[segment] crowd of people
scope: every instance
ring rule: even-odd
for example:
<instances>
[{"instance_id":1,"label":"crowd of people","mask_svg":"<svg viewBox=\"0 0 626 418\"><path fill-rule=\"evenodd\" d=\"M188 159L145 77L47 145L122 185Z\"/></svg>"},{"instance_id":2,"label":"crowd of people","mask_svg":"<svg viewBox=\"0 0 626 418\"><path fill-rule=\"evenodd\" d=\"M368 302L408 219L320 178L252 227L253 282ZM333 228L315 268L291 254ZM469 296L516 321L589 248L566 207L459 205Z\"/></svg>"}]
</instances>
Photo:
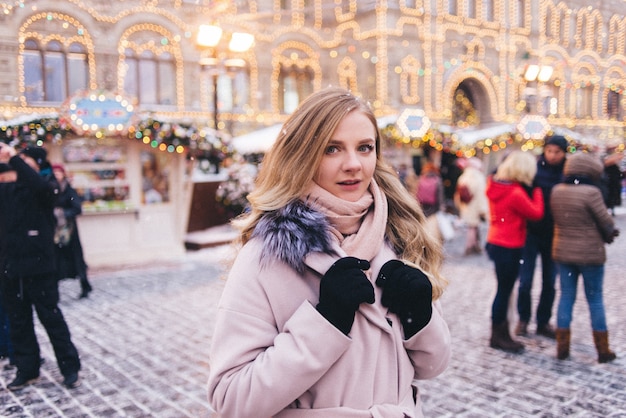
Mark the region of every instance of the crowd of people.
<instances>
[{"instance_id":1,"label":"crowd of people","mask_svg":"<svg viewBox=\"0 0 626 418\"><path fill-rule=\"evenodd\" d=\"M36 381L39 376L42 359L35 331L33 308L48 336L66 387L75 388L80 384L79 373L81 366L78 352L72 341L69 328L58 305L59 300L58 281L64 278L80 278L81 288L80 298L87 297L92 288L87 277L87 267L83 256L75 217L81 213L81 199L69 183L62 165L51 165L47 157L47 152L43 147L31 146L18 150L0 141L0 357L8 360L4 367L16 370L15 378L6 386L10 390L18 390Z\"/></svg>"},{"instance_id":2,"label":"crowd of people","mask_svg":"<svg viewBox=\"0 0 626 418\"><path fill-rule=\"evenodd\" d=\"M601 363L611 361L617 357L609 347L602 291L604 265L606 261L605 244L611 243L619 233L611 217L615 215L615 207L621 205L623 172L619 166L624 154L615 147L608 147L605 157L582 151L570 153L568 140L560 135L548 135L544 141L543 152L536 159L531 152L515 151L505 154L493 172L486 174L481 162L477 157L459 159L456 164L462 171L454 187L454 206L465 231L465 255L482 254L483 245L494 266L497 285L491 311L492 331L489 343L491 347L518 354L524 351L524 344L511 335L509 319L509 302L517 284L517 308L518 320L513 332L514 336L528 336L531 320L536 323L534 333L557 341L557 359L569 358L570 327L578 280L581 275L590 313L593 339ZM420 181L425 184L436 183L431 177L438 169L428 162L417 180L417 198L427 215L448 209L439 200L433 205L419 194ZM532 302L532 289L538 257L541 259L541 288L536 308ZM558 301L556 327L551 324L556 296L556 278L560 283L560 297ZM488 234L484 243L478 233L480 223L487 221Z\"/></svg>"}]
</instances>

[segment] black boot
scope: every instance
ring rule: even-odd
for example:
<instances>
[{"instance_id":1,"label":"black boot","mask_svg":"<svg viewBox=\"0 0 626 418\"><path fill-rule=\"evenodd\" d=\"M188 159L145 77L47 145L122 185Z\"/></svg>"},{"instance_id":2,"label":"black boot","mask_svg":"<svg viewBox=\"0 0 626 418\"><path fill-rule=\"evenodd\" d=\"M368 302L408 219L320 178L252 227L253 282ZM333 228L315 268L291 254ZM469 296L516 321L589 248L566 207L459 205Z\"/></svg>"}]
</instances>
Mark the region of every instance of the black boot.
<instances>
[{"instance_id":1,"label":"black boot","mask_svg":"<svg viewBox=\"0 0 626 418\"><path fill-rule=\"evenodd\" d=\"M15 378L12 382L7 385L7 389L11 391L15 391L23 388L33 383L37 380L39 376L38 374L34 375L27 375L18 371Z\"/></svg>"},{"instance_id":2,"label":"black boot","mask_svg":"<svg viewBox=\"0 0 626 418\"><path fill-rule=\"evenodd\" d=\"M92 291L92 287L89 282L86 276L81 276L80 279L81 291L81 295L80 293L79 298L87 298L90 292Z\"/></svg>"},{"instance_id":3,"label":"black boot","mask_svg":"<svg viewBox=\"0 0 626 418\"><path fill-rule=\"evenodd\" d=\"M524 349L524 345L521 343L512 339L510 335L507 321L497 324L492 324L492 335L490 341L490 346L493 348L502 350L507 352L516 353L521 353Z\"/></svg>"}]
</instances>

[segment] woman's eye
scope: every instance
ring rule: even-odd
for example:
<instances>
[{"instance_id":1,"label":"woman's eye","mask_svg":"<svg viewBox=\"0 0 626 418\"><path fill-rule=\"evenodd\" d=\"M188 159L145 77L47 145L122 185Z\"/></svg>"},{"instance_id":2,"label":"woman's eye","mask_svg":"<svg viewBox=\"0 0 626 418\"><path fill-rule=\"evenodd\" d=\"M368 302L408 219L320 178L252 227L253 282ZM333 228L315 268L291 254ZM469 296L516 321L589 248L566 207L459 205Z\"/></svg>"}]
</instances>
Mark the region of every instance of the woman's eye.
<instances>
[{"instance_id":1,"label":"woman's eye","mask_svg":"<svg viewBox=\"0 0 626 418\"><path fill-rule=\"evenodd\" d=\"M374 150L375 149L374 145L370 144L366 144L368 145L363 145L358 149L362 152L370 152Z\"/></svg>"},{"instance_id":2,"label":"woman's eye","mask_svg":"<svg viewBox=\"0 0 626 418\"><path fill-rule=\"evenodd\" d=\"M326 154L332 154L338 152L338 147L336 146L328 146L326 149Z\"/></svg>"}]
</instances>

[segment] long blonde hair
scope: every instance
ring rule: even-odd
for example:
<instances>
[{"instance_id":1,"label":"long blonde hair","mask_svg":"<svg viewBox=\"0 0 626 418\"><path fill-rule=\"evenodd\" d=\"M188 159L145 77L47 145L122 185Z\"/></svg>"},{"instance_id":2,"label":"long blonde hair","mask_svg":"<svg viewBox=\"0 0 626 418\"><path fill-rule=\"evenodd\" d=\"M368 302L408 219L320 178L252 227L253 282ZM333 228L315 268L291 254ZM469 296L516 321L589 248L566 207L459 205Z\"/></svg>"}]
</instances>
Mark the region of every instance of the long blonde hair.
<instances>
[{"instance_id":1,"label":"long blonde hair","mask_svg":"<svg viewBox=\"0 0 626 418\"><path fill-rule=\"evenodd\" d=\"M515 150L505 157L498 167L494 177L495 180L504 181L512 181L521 183L531 187L537 171L537 161L535 156L529 152L519 150Z\"/></svg>"},{"instance_id":2,"label":"long blonde hair","mask_svg":"<svg viewBox=\"0 0 626 418\"><path fill-rule=\"evenodd\" d=\"M248 195L251 211L232 222L242 231L239 238L241 246L249 240L258 222L265 213L276 210L300 198L303 192L313 179L329 142L337 126L349 112L360 111L369 118L376 131L376 152L377 160L374 178L388 200L388 220L386 228L386 236L396 252L403 259L420 267L431 279L433 286L433 298L437 299L443 292L447 282L440 273L443 256L442 246L437 239L429 234L425 227L425 217L419 204L405 189L394 170L382 160L380 150L381 140L375 116L367 103L344 89L330 87L317 92L305 99L284 124L272 148L264 158L257 178L255 190Z\"/></svg>"}]
</instances>

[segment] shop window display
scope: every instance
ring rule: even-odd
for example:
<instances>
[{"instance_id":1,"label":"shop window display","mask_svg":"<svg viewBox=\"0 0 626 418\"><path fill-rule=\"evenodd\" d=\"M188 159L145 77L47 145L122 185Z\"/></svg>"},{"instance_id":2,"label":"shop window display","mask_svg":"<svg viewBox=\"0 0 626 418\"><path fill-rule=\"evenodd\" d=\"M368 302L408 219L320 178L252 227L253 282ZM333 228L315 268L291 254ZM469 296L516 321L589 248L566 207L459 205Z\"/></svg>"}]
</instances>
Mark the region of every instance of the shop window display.
<instances>
[{"instance_id":1,"label":"shop window display","mask_svg":"<svg viewBox=\"0 0 626 418\"><path fill-rule=\"evenodd\" d=\"M141 151L142 175L142 203L147 204L164 203L169 201L169 173L167 167L167 162L163 153L155 153L148 151Z\"/></svg>"},{"instance_id":2,"label":"shop window display","mask_svg":"<svg viewBox=\"0 0 626 418\"><path fill-rule=\"evenodd\" d=\"M126 157L121 146L111 145L101 145L85 140L75 140L63 147L63 158L70 173L72 185L84 199L83 212L128 210L131 206L130 201L130 187L127 175Z\"/></svg>"}]
</instances>

